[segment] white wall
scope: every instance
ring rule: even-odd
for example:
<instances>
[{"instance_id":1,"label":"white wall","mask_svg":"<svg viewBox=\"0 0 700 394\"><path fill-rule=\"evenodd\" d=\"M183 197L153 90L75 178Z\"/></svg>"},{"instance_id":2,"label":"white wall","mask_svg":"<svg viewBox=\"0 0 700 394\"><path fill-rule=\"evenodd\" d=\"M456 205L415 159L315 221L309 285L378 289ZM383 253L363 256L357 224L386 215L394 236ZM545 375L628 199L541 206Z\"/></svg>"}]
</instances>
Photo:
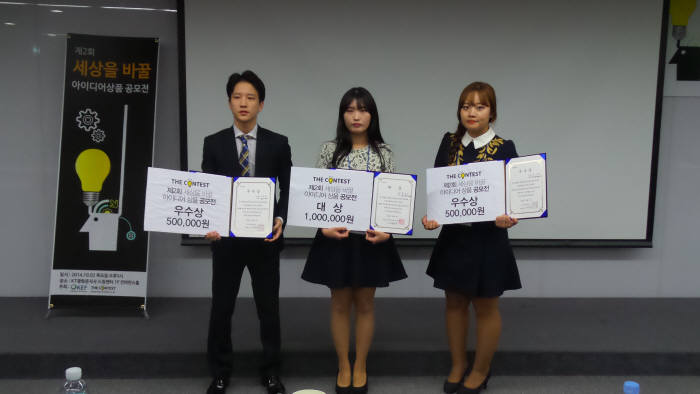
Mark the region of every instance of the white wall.
<instances>
[{"instance_id":1,"label":"white wall","mask_svg":"<svg viewBox=\"0 0 700 394\"><path fill-rule=\"evenodd\" d=\"M700 243L694 227L700 219L700 211L694 208L700 192L700 157L693 152L700 143L700 136L695 125L700 124L700 98L681 97L665 97L662 125L653 248L647 249L521 248L516 251L524 288L507 294L519 297L700 297L700 287L696 284L700 276ZM153 237L148 293L152 296L172 296L197 297L208 296L211 268L208 247L179 246L179 237L155 233ZM442 294L432 287L432 281L424 273L430 253L430 248L402 248L401 253L409 278L379 291L377 296L406 297L438 297ZM287 297L328 296L327 288L303 282L300 278L307 249L300 247L286 249L283 255L281 295ZM164 166L177 166L175 134L166 145L158 147L157 164ZM241 288L241 296L251 296L250 285L247 281Z\"/></svg>"},{"instance_id":2,"label":"white wall","mask_svg":"<svg viewBox=\"0 0 700 394\"><path fill-rule=\"evenodd\" d=\"M653 249L516 249L524 288L508 295L522 297L699 297L700 291L697 281L700 276L700 242L695 230L700 214L695 206L700 192L700 159L694 150L700 143L697 127L700 122L700 97L665 97L663 111ZM0 109L0 246L3 252L0 258L0 297L47 296L52 245L61 107L61 94L46 94L56 81L44 77L13 81L11 74L23 66L40 75L50 73L47 67L60 67L57 76L62 76L62 46L55 44L54 38L40 37L36 40L43 57L58 57L58 62L39 62L32 47L23 48L26 57L18 59L0 58L2 89L25 89L36 93L21 100L12 100L3 94ZM180 246L178 235L152 234L149 282L149 297L207 297L210 291L211 265L208 247ZM179 140L176 47L174 39L161 40L155 166L179 169ZM400 251L410 278L378 292L378 296L421 297L441 297L424 272L430 250L425 248L404 248ZM283 253L281 294L286 297L328 296L327 289L301 281L300 276L307 248L289 248ZM0 36L3 48L9 48L14 33L2 30ZM241 287L241 296L252 296L248 282ZM167 29L175 29L174 17ZM593 156L610 152L591 152Z\"/></svg>"}]
</instances>

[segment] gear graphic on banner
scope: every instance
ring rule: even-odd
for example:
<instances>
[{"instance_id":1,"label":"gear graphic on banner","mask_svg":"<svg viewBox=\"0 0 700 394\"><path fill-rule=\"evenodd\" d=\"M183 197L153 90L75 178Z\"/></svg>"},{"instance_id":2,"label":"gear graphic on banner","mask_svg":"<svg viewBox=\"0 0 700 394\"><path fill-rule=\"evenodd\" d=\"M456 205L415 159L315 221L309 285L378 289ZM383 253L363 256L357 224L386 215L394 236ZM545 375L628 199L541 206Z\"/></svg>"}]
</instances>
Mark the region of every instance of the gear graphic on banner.
<instances>
[{"instance_id":1,"label":"gear graphic on banner","mask_svg":"<svg viewBox=\"0 0 700 394\"><path fill-rule=\"evenodd\" d=\"M91 136L92 140L96 143L100 143L104 141L106 137L106 135L105 131L100 129L97 129L92 132Z\"/></svg>"},{"instance_id":2,"label":"gear graphic on banner","mask_svg":"<svg viewBox=\"0 0 700 394\"><path fill-rule=\"evenodd\" d=\"M97 129L97 126L100 122L99 114L95 111L89 108L84 109L86 110L81 110L76 118L78 128L88 132Z\"/></svg>"}]
</instances>

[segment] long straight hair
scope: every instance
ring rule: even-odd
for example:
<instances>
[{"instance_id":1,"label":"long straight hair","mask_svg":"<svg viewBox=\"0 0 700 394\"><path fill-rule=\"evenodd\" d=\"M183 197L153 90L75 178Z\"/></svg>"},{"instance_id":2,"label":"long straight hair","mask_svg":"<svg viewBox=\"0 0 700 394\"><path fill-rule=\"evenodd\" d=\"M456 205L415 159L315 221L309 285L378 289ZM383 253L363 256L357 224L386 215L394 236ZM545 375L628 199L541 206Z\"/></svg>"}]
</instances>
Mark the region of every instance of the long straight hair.
<instances>
[{"instance_id":1,"label":"long straight hair","mask_svg":"<svg viewBox=\"0 0 700 394\"><path fill-rule=\"evenodd\" d=\"M331 162L332 168L338 168L340 163L348 156L352 149L352 143L351 134L345 123L344 114L355 99L358 108L363 108L369 113L371 117L369 126L367 130L368 143L372 150L376 152L380 158L382 171L386 170L385 162L380 150L380 144L384 143L380 130L378 110L375 101L369 91L362 87L355 87L348 90L343 96L340 101L335 141L336 145Z\"/></svg>"}]
</instances>

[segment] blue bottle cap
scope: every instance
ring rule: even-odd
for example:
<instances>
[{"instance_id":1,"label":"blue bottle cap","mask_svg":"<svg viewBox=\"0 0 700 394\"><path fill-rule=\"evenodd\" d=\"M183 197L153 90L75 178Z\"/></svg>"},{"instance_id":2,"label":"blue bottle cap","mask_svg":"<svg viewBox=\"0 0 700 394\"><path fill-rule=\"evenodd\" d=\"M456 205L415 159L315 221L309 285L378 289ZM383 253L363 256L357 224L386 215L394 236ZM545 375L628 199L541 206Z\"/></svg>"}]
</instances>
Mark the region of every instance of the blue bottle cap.
<instances>
[{"instance_id":1,"label":"blue bottle cap","mask_svg":"<svg viewBox=\"0 0 700 394\"><path fill-rule=\"evenodd\" d=\"M640 390L640 386L637 382L631 381L625 381L623 387L623 393L626 394L638 394Z\"/></svg>"}]
</instances>

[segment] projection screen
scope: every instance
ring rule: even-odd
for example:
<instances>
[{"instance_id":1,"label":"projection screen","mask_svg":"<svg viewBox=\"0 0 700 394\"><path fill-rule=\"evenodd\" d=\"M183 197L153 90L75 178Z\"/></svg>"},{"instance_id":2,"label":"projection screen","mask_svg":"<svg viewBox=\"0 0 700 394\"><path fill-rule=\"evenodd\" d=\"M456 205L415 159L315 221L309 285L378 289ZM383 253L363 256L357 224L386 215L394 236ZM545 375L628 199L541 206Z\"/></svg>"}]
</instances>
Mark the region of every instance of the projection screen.
<instances>
[{"instance_id":1,"label":"projection screen","mask_svg":"<svg viewBox=\"0 0 700 394\"><path fill-rule=\"evenodd\" d=\"M343 2L315 0L250 2L252 1L180 1L181 69L183 169L200 170L203 137L233 124L224 87L231 72L253 69L266 83L267 97L258 124L289 137L294 166L313 167L322 142L334 138L340 98L349 87L365 86L377 100L382 135L394 151L398 172L417 174L419 179L415 232L411 239L434 239L438 233L425 231L419 223L426 210L425 169L431 167L443 133L456 130L458 97L462 89L471 81L486 81L495 87L498 103L498 118L493 127L500 136L514 141L520 155L546 152L548 159L549 218L523 221L510 231L511 239L558 243L594 242L650 246L655 184L655 138L660 117L660 54L666 39L663 0L579 1L568 0L498 1L449 0L434 2L384 0ZM312 238L314 230L289 226L284 233L287 238Z\"/></svg>"}]
</instances>

